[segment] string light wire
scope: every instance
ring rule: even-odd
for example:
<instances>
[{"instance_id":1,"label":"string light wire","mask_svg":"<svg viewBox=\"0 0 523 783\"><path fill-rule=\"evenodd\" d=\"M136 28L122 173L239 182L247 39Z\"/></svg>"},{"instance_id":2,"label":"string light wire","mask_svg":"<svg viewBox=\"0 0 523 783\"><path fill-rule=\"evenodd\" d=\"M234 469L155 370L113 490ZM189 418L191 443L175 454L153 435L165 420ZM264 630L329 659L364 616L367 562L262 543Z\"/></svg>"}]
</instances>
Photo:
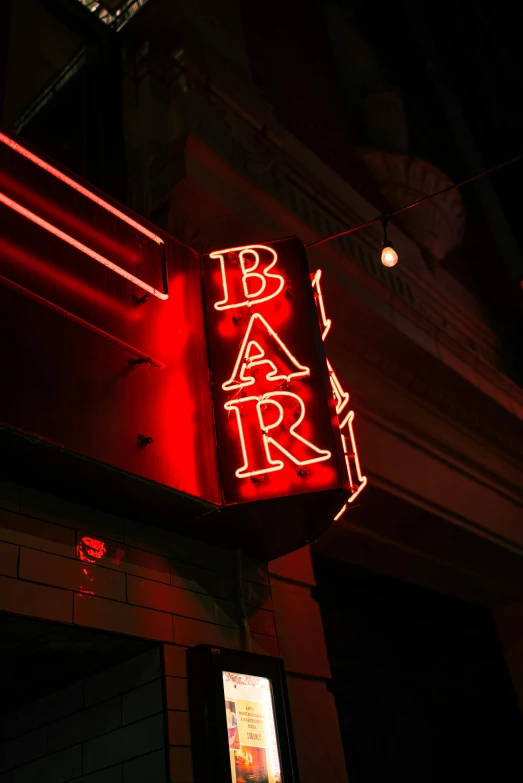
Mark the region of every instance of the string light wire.
<instances>
[{"instance_id":1,"label":"string light wire","mask_svg":"<svg viewBox=\"0 0 523 783\"><path fill-rule=\"evenodd\" d=\"M458 183L450 185L436 192L423 197L405 206L392 211L383 213L372 219L360 225L345 230L336 234L325 237L304 246L308 249L313 248L325 243L342 237L379 223L383 223L391 218L417 206L429 200L489 175L498 170L522 160L523 160L523 153L512 158Z\"/></svg>"}]
</instances>

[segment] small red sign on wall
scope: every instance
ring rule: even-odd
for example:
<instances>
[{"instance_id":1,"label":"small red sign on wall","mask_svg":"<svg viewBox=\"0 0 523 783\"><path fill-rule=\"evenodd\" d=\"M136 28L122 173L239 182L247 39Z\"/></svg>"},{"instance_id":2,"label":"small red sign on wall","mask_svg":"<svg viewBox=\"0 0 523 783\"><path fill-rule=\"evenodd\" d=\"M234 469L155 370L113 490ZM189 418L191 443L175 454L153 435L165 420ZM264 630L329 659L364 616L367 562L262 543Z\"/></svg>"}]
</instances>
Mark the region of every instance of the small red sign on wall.
<instances>
[{"instance_id":1,"label":"small red sign on wall","mask_svg":"<svg viewBox=\"0 0 523 783\"><path fill-rule=\"evenodd\" d=\"M202 258L202 275L221 483L224 502L228 504L347 487L347 473L339 439L337 416L318 324L305 253L300 242L293 238L260 245L249 245L214 252Z\"/></svg>"}]
</instances>

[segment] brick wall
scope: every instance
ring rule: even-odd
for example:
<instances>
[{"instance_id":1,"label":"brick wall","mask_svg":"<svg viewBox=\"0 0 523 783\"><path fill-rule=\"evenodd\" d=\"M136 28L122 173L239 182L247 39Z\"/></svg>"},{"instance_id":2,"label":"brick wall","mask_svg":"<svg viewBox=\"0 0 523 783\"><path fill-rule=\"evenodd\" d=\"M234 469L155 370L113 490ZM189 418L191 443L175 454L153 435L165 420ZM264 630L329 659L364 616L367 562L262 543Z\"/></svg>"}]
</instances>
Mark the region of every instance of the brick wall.
<instances>
[{"instance_id":1,"label":"brick wall","mask_svg":"<svg viewBox=\"0 0 523 783\"><path fill-rule=\"evenodd\" d=\"M201 642L239 649L241 641L235 610L233 553L154 528L154 514L149 525L107 514L7 482L0 483L0 611L4 611L155 640L163 643L166 675L165 688L167 703L172 783L191 783L192 777L187 709L185 649ZM278 655L271 593L266 565L245 559L243 588L255 652ZM106 552L92 564L79 559L77 548L87 536L102 541Z\"/></svg>"},{"instance_id":2,"label":"brick wall","mask_svg":"<svg viewBox=\"0 0 523 783\"><path fill-rule=\"evenodd\" d=\"M97 673L2 716L0 727L0 783L33 783L38 780L47 783L67 783L74 780L85 783L167 783L167 767L161 651L157 648Z\"/></svg>"}]
</instances>

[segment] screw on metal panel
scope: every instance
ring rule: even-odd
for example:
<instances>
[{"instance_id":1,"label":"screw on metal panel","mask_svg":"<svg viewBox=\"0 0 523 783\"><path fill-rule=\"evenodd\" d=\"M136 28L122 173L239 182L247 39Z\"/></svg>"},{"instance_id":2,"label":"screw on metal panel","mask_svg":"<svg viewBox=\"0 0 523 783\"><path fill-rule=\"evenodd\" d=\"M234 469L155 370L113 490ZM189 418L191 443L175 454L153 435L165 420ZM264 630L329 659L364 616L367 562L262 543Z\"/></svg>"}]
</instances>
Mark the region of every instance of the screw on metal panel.
<instances>
[{"instance_id":1,"label":"screw on metal panel","mask_svg":"<svg viewBox=\"0 0 523 783\"><path fill-rule=\"evenodd\" d=\"M138 358L132 358L128 360L128 364L135 366L145 364L152 364L152 360L149 356L149 358L144 358L140 357Z\"/></svg>"},{"instance_id":2,"label":"screw on metal panel","mask_svg":"<svg viewBox=\"0 0 523 783\"><path fill-rule=\"evenodd\" d=\"M137 445L139 448L143 448L143 447L152 443L153 443L153 438L149 436L145 436L141 434L137 434Z\"/></svg>"}]
</instances>

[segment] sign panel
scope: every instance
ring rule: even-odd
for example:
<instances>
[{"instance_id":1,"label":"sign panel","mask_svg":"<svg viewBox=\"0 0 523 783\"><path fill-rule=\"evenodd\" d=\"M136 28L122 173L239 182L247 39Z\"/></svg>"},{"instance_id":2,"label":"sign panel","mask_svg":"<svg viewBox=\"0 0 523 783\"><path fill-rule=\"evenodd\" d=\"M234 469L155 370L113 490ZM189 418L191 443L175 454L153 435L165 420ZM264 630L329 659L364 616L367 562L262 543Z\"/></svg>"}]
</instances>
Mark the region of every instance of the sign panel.
<instances>
[{"instance_id":1,"label":"sign panel","mask_svg":"<svg viewBox=\"0 0 523 783\"><path fill-rule=\"evenodd\" d=\"M221 483L225 503L236 503L337 488L345 485L347 477L338 431L337 417L318 325L305 253L300 242L294 238L265 244L237 247L211 253L202 259L202 273Z\"/></svg>"},{"instance_id":2,"label":"sign panel","mask_svg":"<svg viewBox=\"0 0 523 783\"><path fill-rule=\"evenodd\" d=\"M112 199L0 131L0 314L3 360L7 382L0 387L0 441L9 454L13 480L38 480L50 491L84 492L123 513L150 512L171 524L174 509L181 507L180 526L186 513L210 541L233 543L267 558L278 556L316 537L363 487L347 395L325 357L323 342L329 327L317 272L311 283L304 248L297 238L220 250L202 257ZM218 525L214 513L222 505L230 506Z\"/></svg>"},{"instance_id":3,"label":"sign panel","mask_svg":"<svg viewBox=\"0 0 523 783\"><path fill-rule=\"evenodd\" d=\"M253 781L260 783L281 783L281 763L277 740L271 683L268 678L234 672L223 671L224 704L226 716L232 781L236 783L249 783Z\"/></svg>"},{"instance_id":4,"label":"sign panel","mask_svg":"<svg viewBox=\"0 0 523 783\"><path fill-rule=\"evenodd\" d=\"M202 303L199 256L156 227L6 135L0 133L0 313L3 359L7 381L0 386L0 426L58 448L62 454L70 452L198 498L220 504L214 430ZM117 476L113 473L108 485L112 487Z\"/></svg>"}]
</instances>

